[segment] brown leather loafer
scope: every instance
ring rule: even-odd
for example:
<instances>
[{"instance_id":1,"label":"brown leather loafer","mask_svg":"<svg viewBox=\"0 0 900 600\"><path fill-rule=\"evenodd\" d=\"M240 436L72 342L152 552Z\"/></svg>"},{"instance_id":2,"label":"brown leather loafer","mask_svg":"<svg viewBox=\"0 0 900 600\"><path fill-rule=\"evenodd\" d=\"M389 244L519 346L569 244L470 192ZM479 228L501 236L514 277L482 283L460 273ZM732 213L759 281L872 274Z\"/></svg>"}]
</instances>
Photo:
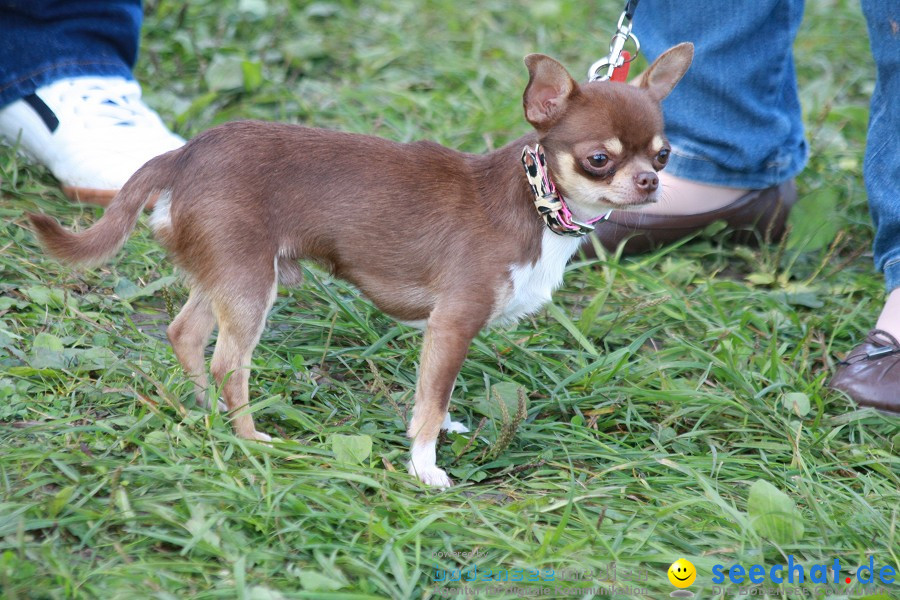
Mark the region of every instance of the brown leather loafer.
<instances>
[{"instance_id":1,"label":"brown leather loafer","mask_svg":"<svg viewBox=\"0 0 900 600\"><path fill-rule=\"evenodd\" d=\"M646 252L658 246L682 239L717 221L723 221L733 230L732 239L739 243L752 243L758 239L768 242L777 242L783 237L788 214L798 198L794 181L790 180L779 185L747 193L730 204L716 210L690 215L674 215L648 214L637 211L613 211L607 221L598 224L593 233L607 250L614 251L625 239L624 254L634 254ZM587 238L581 249L589 256L595 256L591 239Z\"/></svg>"},{"instance_id":2,"label":"brown leather loafer","mask_svg":"<svg viewBox=\"0 0 900 600\"><path fill-rule=\"evenodd\" d=\"M860 405L900 414L900 342L890 334L882 330L874 329L869 333L865 342L851 351L841 363L830 382L830 387L844 392Z\"/></svg>"}]
</instances>

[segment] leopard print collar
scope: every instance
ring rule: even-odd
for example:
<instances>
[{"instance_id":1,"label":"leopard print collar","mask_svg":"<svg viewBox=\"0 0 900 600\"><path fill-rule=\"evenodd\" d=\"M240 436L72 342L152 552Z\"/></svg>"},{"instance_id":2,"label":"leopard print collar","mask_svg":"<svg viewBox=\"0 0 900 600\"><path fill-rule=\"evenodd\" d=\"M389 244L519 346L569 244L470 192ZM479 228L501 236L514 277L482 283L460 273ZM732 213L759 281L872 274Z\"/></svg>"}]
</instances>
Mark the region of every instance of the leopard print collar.
<instances>
[{"instance_id":1,"label":"leopard print collar","mask_svg":"<svg viewBox=\"0 0 900 600\"><path fill-rule=\"evenodd\" d=\"M575 220L567 206L562 196L557 190L547 171L546 160L543 149L539 143L532 148L525 146L521 158L527 178L535 198L534 205L550 230L559 235L578 237L586 235L595 229L593 224L608 219L611 211L584 223Z\"/></svg>"}]
</instances>

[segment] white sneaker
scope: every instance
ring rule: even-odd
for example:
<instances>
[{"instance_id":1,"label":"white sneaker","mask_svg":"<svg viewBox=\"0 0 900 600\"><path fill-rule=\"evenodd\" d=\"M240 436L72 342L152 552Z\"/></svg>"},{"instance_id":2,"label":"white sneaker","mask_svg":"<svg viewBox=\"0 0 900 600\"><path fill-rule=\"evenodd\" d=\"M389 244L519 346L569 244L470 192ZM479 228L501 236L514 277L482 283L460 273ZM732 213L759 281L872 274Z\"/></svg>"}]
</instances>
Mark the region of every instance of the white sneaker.
<instances>
[{"instance_id":1,"label":"white sneaker","mask_svg":"<svg viewBox=\"0 0 900 600\"><path fill-rule=\"evenodd\" d=\"M0 109L0 136L38 162L46 166L62 184L63 191L72 199L106 205L138 168L153 157L182 146L186 141L168 130L156 113L142 102L140 85L120 77L79 77L62 79L38 89L36 93Z\"/></svg>"}]
</instances>

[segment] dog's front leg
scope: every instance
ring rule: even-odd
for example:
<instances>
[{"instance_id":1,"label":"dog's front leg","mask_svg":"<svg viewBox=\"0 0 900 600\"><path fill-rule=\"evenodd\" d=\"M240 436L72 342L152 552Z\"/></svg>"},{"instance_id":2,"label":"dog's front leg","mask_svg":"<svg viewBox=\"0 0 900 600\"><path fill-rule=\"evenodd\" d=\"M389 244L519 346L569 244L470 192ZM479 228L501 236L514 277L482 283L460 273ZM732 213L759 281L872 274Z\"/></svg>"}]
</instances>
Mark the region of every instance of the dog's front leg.
<instances>
[{"instance_id":1,"label":"dog's front leg","mask_svg":"<svg viewBox=\"0 0 900 600\"><path fill-rule=\"evenodd\" d=\"M429 485L445 488L451 486L451 481L445 471L436 466L436 440L447 416L451 392L471 342L487 321L489 309L480 309L470 303L460 302L454 310L436 307L427 322L416 390L413 414L407 433L412 440L411 459L408 464L409 472Z\"/></svg>"}]
</instances>

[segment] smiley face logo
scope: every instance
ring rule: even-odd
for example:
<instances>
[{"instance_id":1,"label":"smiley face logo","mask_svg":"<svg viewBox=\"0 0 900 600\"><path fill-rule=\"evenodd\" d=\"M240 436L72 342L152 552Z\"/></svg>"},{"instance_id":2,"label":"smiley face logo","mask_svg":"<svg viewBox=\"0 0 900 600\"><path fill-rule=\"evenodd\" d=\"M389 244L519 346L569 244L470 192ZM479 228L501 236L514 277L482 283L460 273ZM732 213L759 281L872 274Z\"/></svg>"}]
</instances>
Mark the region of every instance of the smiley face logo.
<instances>
[{"instance_id":1,"label":"smiley face logo","mask_svg":"<svg viewBox=\"0 0 900 600\"><path fill-rule=\"evenodd\" d=\"M684 558L680 558L671 565L667 572L669 580L674 587L681 588L687 588L695 581L697 573L696 569L692 563Z\"/></svg>"}]
</instances>

